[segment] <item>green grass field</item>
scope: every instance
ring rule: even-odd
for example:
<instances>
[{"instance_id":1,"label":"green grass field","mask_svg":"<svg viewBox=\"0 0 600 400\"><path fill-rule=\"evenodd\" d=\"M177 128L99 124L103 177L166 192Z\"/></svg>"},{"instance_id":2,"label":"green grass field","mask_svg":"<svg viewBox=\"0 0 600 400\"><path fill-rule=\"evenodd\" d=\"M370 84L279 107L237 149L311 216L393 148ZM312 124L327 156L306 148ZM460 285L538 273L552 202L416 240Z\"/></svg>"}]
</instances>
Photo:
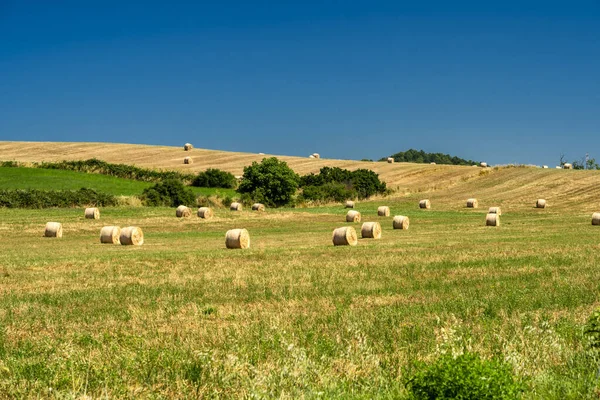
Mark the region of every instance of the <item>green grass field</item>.
<instances>
[{"instance_id":1,"label":"green grass field","mask_svg":"<svg viewBox=\"0 0 600 400\"><path fill-rule=\"evenodd\" d=\"M335 227L347 225L343 207L269 210L263 214L217 209L214 220L177 219L173 208L102 208L100 220L85 220L80 209L18 210L0 209L0 397L80 398L85 395L97 398L403 398L406 394L402 381L415 360L431 361L443 353L477 352L486 358L497 356L507 361L526 386L524 398L547 399L597 398L598 392L598 360L589 352L582 331L586 319L599 304L600 260L600 227L591 226L589 212L566 206L537 210L528 205L504 210L500 227L484 227L486 208L471 209L439 194L430 210L418 210L416 195L357 204L364 221L379 220L384 230L382 240L360 239L357 247L332 247L331 234ZM138 225L145 231L145 243L141 248L99 244L100 227ZM251 249L227 250L223 244L226 230L240 226L250 230ZM392 230L391 218L376 217L376 207L383 204L391 205L392 215L408 215L412 221L408 231ZM63 239L42 238L46 221L61 221L65 229Z\"/></svg>"}]
</instances>

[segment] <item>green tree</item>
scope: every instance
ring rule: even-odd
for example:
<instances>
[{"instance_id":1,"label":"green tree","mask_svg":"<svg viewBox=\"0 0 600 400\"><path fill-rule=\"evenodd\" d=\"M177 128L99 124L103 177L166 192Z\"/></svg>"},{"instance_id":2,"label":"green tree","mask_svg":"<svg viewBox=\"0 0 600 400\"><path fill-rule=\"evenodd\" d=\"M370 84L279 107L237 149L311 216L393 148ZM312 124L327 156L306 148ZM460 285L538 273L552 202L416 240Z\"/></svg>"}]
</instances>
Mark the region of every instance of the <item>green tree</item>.
<instances>
[{"instance_id":1,"label":"green tree","mask_svg":"<svg viewBox=\"0 0 600 400\"><path fill-rule=\"evenodd\" d=\"M158 183L144 190L142 194L142 199L145 204L149 206L159 206L176 207L180 205L192 206L196 206L196 198L191 189L185 187L181 181L174 179L169 179Z\"/></svg>"},{"instance_id":2,"label":"green tree","mask_svg":"<svg viewBox=\"0 0 600 400\"><path fill-rule=\"evenodd\" d=\"M237 190L241 194L248 193L254 201L261 202L271 207L275 207L287 205L291 203L299 185L300 177L283 161L281 161L274 157L263 159L260 163L254 162L249 166L245 167L242 180Z\"/></svg>"},{"instance_id":3,"label":"green tree","mask_svg":"<svg viewBox=\"0 0 600 400\"><path fill-rule=\"evenodd\" d=\"M203 172L200 172L192 182L192 186L200 187L215 188L234 188L236 184L236 180L233 174L228 172L213 168L210 168Z\"/></svg>"}]
</instances>

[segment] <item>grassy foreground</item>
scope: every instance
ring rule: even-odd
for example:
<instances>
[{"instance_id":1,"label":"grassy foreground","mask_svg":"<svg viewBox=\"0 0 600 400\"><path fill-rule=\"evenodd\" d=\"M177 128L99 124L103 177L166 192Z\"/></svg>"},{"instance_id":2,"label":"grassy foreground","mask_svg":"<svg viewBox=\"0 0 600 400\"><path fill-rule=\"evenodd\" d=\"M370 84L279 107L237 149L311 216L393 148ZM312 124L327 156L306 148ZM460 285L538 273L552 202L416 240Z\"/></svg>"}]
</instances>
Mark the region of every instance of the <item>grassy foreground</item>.
<instances>
[{"instance_id":1,"label":"grassy foreground","mask_svg":"<svg viewBox=\"0 0 600 400\"><path fill-rule=\"evenodd\" d=\"M537 210L528 206L504 213L501 227L484 227L485 209L468 210L445 203L426 211L416 209L416 198L358 204L364 221L377 220L383 224L382 240L360 239L357 247L332 247L331 231L346 224L342 207L302 210L270 210L264 214L217 210L214 220L176 219L174 209L148 208L102 208L100 221L83 220L83 210L0 210L0 397L77 398L84 395L102 398L195 398L199 397L270 398L401 398L406 395L402 381L414 360L432 360L446 352L477 351L485 357L498 356L509 362L528 387L523 397L545 399L590 398L598 395L597 362L587 350L581 329L587 318L599 304L600 227L591 227L589 214L570 210ZM143 227L146 242L141 248L99 244L100 227L111 224ZM249 250L225 250L225 231L239 226L249 229L252 244ZM392 206L392 215L408 215L412 220L409 231L392 230L390 218L377 217L375 211L380 203ZM46 221L61 221L65 229L63 239L42 238Z\"/></svg>"}]
</instances>

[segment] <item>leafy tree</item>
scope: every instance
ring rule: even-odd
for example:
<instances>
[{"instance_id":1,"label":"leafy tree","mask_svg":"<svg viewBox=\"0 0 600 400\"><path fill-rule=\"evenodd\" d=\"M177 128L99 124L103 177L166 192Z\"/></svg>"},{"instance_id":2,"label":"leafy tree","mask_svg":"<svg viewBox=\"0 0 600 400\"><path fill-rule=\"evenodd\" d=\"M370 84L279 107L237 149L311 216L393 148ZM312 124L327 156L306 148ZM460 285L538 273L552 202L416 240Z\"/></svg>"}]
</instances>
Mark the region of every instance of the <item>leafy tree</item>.
<instances>
[{"instance_id":1,"label":"leafy tree","mask_svg":"<svg viewBox=\"0 0 600 400\"><path fill-rule=\"evenodd\" d=\"M404 152L395 153L390 156L397 162L429 163L434 162L437 164L466 165L478 164L475 161L463 159L455 156L451 156L447 154L439 153L427 153L422 150L410 149ZM383 157L378 161L386 161L388 157Z\"/></svg>"},{"instance_id":2,"label":"leafy tree","mask_svg":"<svg viewBox=\"0 0 600 400\"><path fill-rule=\"evenodd\" d=\"M300 179L298 175L288 166L286 162L278 160L276 157L264 158L260 163L254 162L249 166L245 167L242 180L237 190L241 194L248 193L254 201L262 202L268 206L275 207L287 205L291 203L299 185Z\"/></svg>"},{"instance_id":3,"label":"leafy tree","mask_svg":"<svg viewBox=\"0 0 600 400\"><path fill-rule=\"evenodd\" d=\"M210 168L203 172L200 172L192 182L192 186L200 187L215 188L234 188L236 184L236 179L234 175L228 172L212 168Z\"/></svg>"},{"instance_id":4,"label":"leafy tree","mask_svg":"<svg viewBox=\"0 0 600 400\"><path fill-rule=\"evenodd\" d=\"M352 171L335 167L322 167L318 175L313 173L301 177L301 186L303 190L302 196L302 200L341 201L351 198L365 199L375 194L381 194L385 193L387 188L385 183L380 181L377 173L367 169L360 169Z\"/></svg>"},{"instance_id":5,"label":"leafy tree","mask_svg":"<svg viewBox=\"0 0 600 400\"><path fill-rule=\"evenodd\" d=\"M169 179L158 183L150 187L143 190L142 197L142 201L149 206L159 206L176 207L180 205L192 206L196 206L196 198L191 189L185 187L181 181L174 179Z\"/></svg>"}]
</instances>

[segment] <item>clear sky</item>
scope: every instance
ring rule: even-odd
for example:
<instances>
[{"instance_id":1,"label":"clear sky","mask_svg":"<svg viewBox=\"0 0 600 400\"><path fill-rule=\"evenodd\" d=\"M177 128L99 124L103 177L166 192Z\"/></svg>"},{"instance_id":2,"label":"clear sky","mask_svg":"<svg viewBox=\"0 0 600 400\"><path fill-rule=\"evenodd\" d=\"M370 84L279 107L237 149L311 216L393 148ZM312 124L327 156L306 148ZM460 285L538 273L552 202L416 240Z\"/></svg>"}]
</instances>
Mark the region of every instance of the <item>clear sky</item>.
<instances>
[{"instance_id":1,"label":"clear sky","mask_svg":"<svg viewBox=\"0 0 600 400\"><path fill-rule=\"evenodd\" d=\"M94 141L178 145L189 141L201 148L306 156L317 151L325 158L374 159L411 148L444 153L495 164L514 163L557 164L562 153L569 160L580 159L587 152L600 161L600 1L494 1L272 1L54 1L0 0L0 140L63 141Z\"/></svg>"}]
</instances>

